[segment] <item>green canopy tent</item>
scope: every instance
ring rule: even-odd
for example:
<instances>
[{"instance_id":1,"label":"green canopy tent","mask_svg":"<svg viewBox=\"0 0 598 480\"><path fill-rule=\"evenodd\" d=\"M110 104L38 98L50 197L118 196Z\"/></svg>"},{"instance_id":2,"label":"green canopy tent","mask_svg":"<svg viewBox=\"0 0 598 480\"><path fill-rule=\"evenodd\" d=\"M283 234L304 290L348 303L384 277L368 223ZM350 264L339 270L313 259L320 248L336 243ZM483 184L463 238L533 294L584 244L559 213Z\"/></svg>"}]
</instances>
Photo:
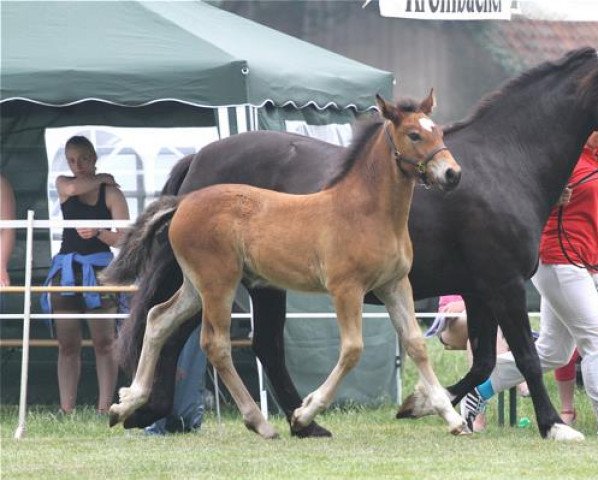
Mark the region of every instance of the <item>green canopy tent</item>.
<instances>
[{"instance_id":1,"label":"green canopy tent","mask_svg":"<svg viewBox=\"0 0 598 480\"><path fill-rule=\"evenodd\" d=\"M117 105L138 106L170 99L191 105L207 107L246 104L261 106L270 101L277 106L291 104L301 108L307 105L365 110L373 106L372 95L377 92L390 93L393 75L359 63L201 2L141 2L14 2L3 4L2 25L2 101L18 98L58 106L94 99Z\"/></svg>"},{"instance_id":2,"label":"green canopy tent","mask_svg":"<svg viewBox=\"0 0 598 480\"><path fill-rule=\"evenodd\" d=\"M391 97L393 78L391 74L351 60L201 2L146 2L142 1L86 2L7 2L2 5L0 110L2 143L0 153L0 169L13 183L17 196L19 218L24 218L26 209L34 209L38 219L48 218L47 186L48 167L44 136L46 128L76 125L104 125L134 127L157 127L218 126L221 136L257 128L283 129L285 119L301 118L310 123L348 123L359 113L373 108L375 93ZM34 270L39 278L48 268L50 257L47 233L36 233ZM16 274L23 269L21 236L11 266ZM328 348L334 358L337 352L335 348Z\"/></svg>"},{"instance_id":3,"label":"green canopy tent","mask_svg":"<svg viewBox=\"0 0 598 480\"><path fill-rule=\"evenodd\" d=\"M315 123L348 122L357 113L373 108L375 92L390 97L392 88L392 75L351 60L200 2L131 2L6 2L2 6L0 107L2 143L0 165L15 183L19 194L27 196L27 206L44 211L46 184L46 155L43 138L45 128L69 125L107 125L137 127L161 127L218 125L222 136L244 130L258 128L258 119L262 128L281 128L280 118L299 115Z\"/></svg>"}]
</instances>

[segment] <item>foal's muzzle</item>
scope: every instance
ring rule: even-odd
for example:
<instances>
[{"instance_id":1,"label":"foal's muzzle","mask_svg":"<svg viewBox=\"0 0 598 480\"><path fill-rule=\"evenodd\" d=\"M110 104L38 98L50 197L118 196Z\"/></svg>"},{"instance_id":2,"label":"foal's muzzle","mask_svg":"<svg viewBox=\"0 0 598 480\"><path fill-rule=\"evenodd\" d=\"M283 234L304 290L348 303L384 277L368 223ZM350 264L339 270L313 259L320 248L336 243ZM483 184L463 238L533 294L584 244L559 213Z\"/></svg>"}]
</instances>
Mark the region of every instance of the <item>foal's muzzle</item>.
<instances>
[{"instance_id":1,"label":"foal's muzzle","mask_svg":"<svg viewBox=\"0 0 598 480\"><path fill-rule=\"evenodd\" d=\"M461 170L456 170L452 168L447 168L445 175L446 182L445 183L445 187L447 190L451 190L455 188L459 184L461 177Z\"/></svg>"},{"instance_id":2,"label":"foal's muzzle","mask_svg":"<svg viewBox=\"0 0 598 480\"><path fill-rule=\"evenodd\" d=\"M445 153L444 155L435 157L433 160L428 163L426 173L427 184L436 186L442 190L447 191L453 190L459 183L461 178L461 169L451 155Z\"/></svg>"}]
</instances>

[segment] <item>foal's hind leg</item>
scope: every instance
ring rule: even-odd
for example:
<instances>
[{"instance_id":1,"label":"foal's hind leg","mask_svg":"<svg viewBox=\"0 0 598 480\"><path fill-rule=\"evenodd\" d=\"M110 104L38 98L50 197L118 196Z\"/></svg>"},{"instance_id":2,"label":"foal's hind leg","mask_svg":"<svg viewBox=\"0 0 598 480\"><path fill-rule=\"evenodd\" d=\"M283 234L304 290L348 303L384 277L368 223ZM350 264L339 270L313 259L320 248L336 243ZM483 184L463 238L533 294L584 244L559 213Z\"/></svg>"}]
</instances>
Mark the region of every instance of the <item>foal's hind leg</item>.
<instances>
[{"instance_id":1,"label":"foal's hind leg","mask_svg":"<svg viewBox=\"0 0 598 480\"><path fill-rule=\"evenodd\" d=\"M201 308L201 303L198 293L189 281L185 278L181 287L169 300L152 308L149 313L140 357L136 373L131 386L119 390L119 403L110 406L110 427L126 419L138 408L147 402L153 383L155 369L161 349L166 340L179 326L183 322L191 316L198 313Z\"/></svg>"},{"instance_id":2,"label":"foal's hind leg","mask_svg":"<svg viewBox=\"0 0 598 480\"><path fill-rule=\"evenodd\" d=\"M359 288L343 285L330 290L336 311L340 337L340 355L336 365L323 384L316 390L305 397L301 407L297 408L293 414L291 421L292 428L304 427L312 422L316 415L328 407L334 398L341 381L346 375L357 363L363 350L362 327L362 307L364 292Z\"/></svg>"},{"instance_id":3,"label":"foal's hind leg","mask_svg":"<svg viewBox=\"0 0 598 480\"><path fill-rule=\"evenodd\" d=\"M420 328L416 320L411 286L408 277L406 276L397 282L378 289L374 292L384 303L401 341L405 347L408 354L415 363L419 371L420 379L415 393L407 399L399 411L397 417L410 416L420 416L424 414L437 413L448 423L450 432L454 434L460 434L468 431L465 421L453 408L447 392L440 384L430 364L424 339Z\"/></svg>"},{"instance_id":4,"label":"foal's hind leg","mask_svg":"<svg viewBox=\"0 0 598 480\"><path fill-rule=\"evenodd\" d=\"M223 382L226 386L242 414L244 422L247 428L256 432L264 438L269 439L277 438L278 434L272 425L267 422L240 378L232 362L230 334L231 313L236 284L225 286L220 282L212 282L209 287L201 290L203 302L203 311L201 335L201 347L205 352L210 362L216 369Z\"/></svg>"},{"instance_id":5,"label":"foal's hind leg","mask_svg":"<svg viewBox=\"0 0 598 480\"><path fill-rule=\"evenodd\" d=\"M286 307L286 291L270 288L253 288L249 290L253 302L254 314L254 324L253 349L263 365L277 400L284 412L290 425L294 410L301 406L302 400L298 393L285 365L284 334ZM318 424L315 421L304 427L291 428L291 435L299 438L316 437L332 437L331 432Z\"/></svg>"}]
</instances>

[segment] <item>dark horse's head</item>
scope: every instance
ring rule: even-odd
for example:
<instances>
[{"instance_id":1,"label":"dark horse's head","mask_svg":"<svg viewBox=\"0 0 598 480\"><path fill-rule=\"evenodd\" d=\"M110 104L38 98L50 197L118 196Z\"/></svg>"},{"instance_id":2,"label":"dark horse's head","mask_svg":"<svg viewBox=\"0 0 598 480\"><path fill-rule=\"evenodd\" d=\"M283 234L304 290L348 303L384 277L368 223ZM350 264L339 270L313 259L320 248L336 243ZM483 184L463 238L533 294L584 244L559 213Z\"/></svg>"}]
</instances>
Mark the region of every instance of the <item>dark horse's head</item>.
<instances>
[{"instance_id":1,"label":"dark horse's head","mask_svg":"<svg viewBox=\"0 0 598 480\"><path fill-rule=\"evenodd\" d=\"M445 145L443 139L443 131L428 116L432 111L436 103L433 88L427 97L419 103L408 100L400 102L396 105L389 104L377 94L376 99L382 116L389 121L384 126L386 135L400 170L408 176L417 176L427 185L434 185L443 190L451 190L457 186L461 177L461 168Z\"/></svg>"}]
</instances>

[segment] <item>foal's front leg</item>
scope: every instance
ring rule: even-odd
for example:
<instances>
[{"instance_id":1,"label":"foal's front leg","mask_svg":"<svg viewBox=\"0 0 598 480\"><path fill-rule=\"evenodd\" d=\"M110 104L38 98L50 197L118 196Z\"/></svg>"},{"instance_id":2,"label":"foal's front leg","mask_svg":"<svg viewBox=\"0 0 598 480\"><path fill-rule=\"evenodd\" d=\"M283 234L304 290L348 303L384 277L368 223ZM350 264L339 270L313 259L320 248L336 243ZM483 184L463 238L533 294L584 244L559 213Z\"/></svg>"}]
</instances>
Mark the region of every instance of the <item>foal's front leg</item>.
<instances>
[{"instance_id":1,"label":"foal's front leg","mask_svg":"<svg viewBox=\"0 0 598 480\"><path fill-rule=\"evenodd\" d=\"M405 276L397 282L389 284L379 289L374 292L384 303L401 341L409 355L415 363L420 373L420 379L415 393L406 400L399 411L397 417L414 416L435 412L447 421L451 433L455 435L468 432L465 421L453 408L447 392L440 384L430 364L427 354L427 350L421 330L416 320L411 286L408 277Z\"/></svg>"},{"instance_id":2,"label":"foal's front leg","mask_svg":"<svg viewBox=\"0 0 598 480\"><path fill-rule=\"evenodd\" d=\"M123 421L137 409L147 402L152 387L156 365L163 345L167 339L185 320L199 312L201 308L201 303L198 293L186 278L180 289L167 301L152 308L149 313L140 357L136 373L131 386L127 388L123 387L119 391L119 403L110 406L110 417L109 422L111 426Z\"/></svg>"},{"instance_id":3,"label":"foal's front leg","mask_svg":"<svg viewBox=\"0 0 598 480\"><path fill-rule=\"evenodd\" d=\"M295 410L291 419L291 425L293 429L307 426L312 422L316 415L327 408L334 399L340 382L357 363L363 350L362 327L362 304L364 293L362 289L343 286L331 291L336 312L340 338L340 355L336 365L323 384L316 390L305 397L301 406Z\"/></svg>"}]
</instances>

